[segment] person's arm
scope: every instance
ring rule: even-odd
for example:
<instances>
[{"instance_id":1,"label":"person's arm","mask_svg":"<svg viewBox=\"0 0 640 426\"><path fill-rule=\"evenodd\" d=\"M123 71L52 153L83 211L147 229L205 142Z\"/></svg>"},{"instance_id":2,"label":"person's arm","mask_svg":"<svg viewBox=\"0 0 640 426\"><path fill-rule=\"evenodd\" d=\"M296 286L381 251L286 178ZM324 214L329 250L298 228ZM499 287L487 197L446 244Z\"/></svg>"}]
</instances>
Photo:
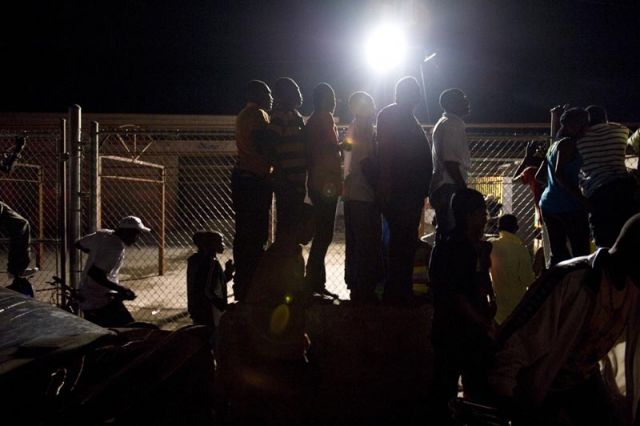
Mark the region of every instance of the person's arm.
<instances>
[{"instance_id":1,"label":"person's arm","mask_svg":"<svg viewBox=\"0 0 640 426\"><path fill-rule=\"evenodd\" d=\"M526 146L525 151L525 155L518 166L513 175L513 179L517 180L521 179L521 175L526 168L534 165L538 163L538 159L536 159L534 155L538 148L536 141L529 141Z\"/></svg>"},{"instance_id":2,"label":"person's arm","mask_svg":"<svg viewBox=\"0 0 640 426\"><path fill-rule=\"evenodd\" d=\"M550 126L550 136L552 140L554 140L560 127L560 119L565 110L569 108L569 103L564 105L558 105L554 107L550 110L551 117Z\"/></svg>"},{"instance_id":3,"label":"person's arm","mask_svg":"<svg viewBox=\"0 0 640 426\"><path fill-rule=\"evenodd\" d=\"M546 156L539 166L535 174L534 179L543 186L546 186L547 180L547 161Z\"/></svg>"},{"instance_id":4,"label":"person's arm","mask_svg":"<svg viewBox=\"0 0 640 426\"><path fill-rule=\"evenodd\" d=\"M460 163L452 161L445 161L444 164L448 174L451 176L455 184L459 188L466 188L466 183L464 180L460 171Z\"/></svg>"},{"instance_id":5,"label":"person's arm","mask_svg":"<svg viewBox=\"0 0 640 426\"><path fill-rule=\"evenodd\" d=\"M389 125L386 121L385 111L383 110L379 115L377 125L378 156L379 172L377 195L378 199L383 203L389 202L391 195L393 152L393 148L391 140Z\"/></svg>"},{"instance_id":6,"label":"person's arm","mask_svg":"<svg viewBox=\"0 0 640 426\"><path fill-rule=\"evenodd\" d=\"M577 152L572 140L566 139L559 143L557 150L558 152L554 169L555 178L559 186L569 193L572 197L582 205L585 209L589 210L590 208L588 200L583 196L578 187L573 185L566 174L566 165L572 161L577 154Z\"/></svg>"},{"instance_id":7,"label":"person's arm","mask_svg":"<svg viewBox=\"0 0 640 426\"><path fill-rule=\"evenodd\" d=\"M132 300L136 297L133 291L109 280L105 271L94 265L88 270L87 275L100 285L104 287L117 292L126 300Z\"/></svg>"}]
</instances>

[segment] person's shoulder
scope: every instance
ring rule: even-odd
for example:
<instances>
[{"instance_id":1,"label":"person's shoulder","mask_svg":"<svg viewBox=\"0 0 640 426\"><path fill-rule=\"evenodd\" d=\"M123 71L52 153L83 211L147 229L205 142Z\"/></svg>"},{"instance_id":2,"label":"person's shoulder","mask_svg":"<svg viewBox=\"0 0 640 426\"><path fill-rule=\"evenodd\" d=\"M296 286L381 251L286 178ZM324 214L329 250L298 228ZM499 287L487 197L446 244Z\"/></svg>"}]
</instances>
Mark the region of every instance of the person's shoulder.
<instances>
[{"instance_id":1,"label":"person's shoulder","mask_svg":"<svg viewBox=\"0 0 640 426\"><path fill-rule=\"evenodd\" d=\"M398 109L398 105L394 103L386 106L379 111L377 117L378 120L385 119L392 116L397 113Z\"/></svg>"},{"instance_id":2,"label":"person's shoulder","mask_svg":"<svg viewBox=\"0 0 640 426\"><path fill-rule=\"evenodd\" d=\"M188 264L192 264L198 262L201 256L200 256L198 252L194 253L186 259Z\"/></svg>"}]
</instances>

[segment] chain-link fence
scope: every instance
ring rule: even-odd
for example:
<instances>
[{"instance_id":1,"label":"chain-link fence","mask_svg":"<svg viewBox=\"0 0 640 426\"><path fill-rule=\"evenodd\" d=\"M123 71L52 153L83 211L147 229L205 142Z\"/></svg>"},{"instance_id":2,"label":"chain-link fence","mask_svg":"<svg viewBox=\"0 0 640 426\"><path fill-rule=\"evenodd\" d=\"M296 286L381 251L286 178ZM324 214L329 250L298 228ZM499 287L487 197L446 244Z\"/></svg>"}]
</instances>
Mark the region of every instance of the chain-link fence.
<instances>
[{"instance_id":1,"label":"chain-link fence","mask_svg":"<svg viewBox=\"0 0 640 426\"><path fill-rule=\"evenodd\" d=\"M133 289L139 297L127 305L137 319L162 324L176 323L186 319L186 259L195 251L191 239L193 232L202 229L216 229L224 235L227 245L222 261L230 256L234 229L234 215L231 204L230 175L236 158L233 128L210 131L176 131L143 129L129 126L121 128L103 128L96 135L100 143L97 221L99 227L114 228L122 215L138 215L153 231L141 239L137 246L128 249L120 277L122 282ZM511 177L524 153L525 142L533 139L546 141L544 125L527 129L468 128L473 163L469 183L486 195L492 195L502 206L501 211L515 214L521 221L521 237L530 247L535 237L533 202L528 188L513 181ZM13 181L0 181L0 195L31 222L33 237L42 251L40 262L43 271L33 280L39 286L57 272L56 229L56 142L60 135L53 132L30 139L23 161L38 167L25 169L40 175L40 181L23 176L19 168L11 177L20 179L24 189L12 189ZM326 257L328 288L344 298L348 297L344 279L344 222L341 203L338 208L334 239ZM433 213L426 205L423 233L431 233ZM13 134L0 134L0 148L12 142ZM89 215L83 212L83 233L89 230ZM89 179L83 179L82 194L89 194ZM82 174L88 174L89 165L86 154ZM85 197L83 209L89 209L90 201ZM87 131L82 140L88 145L89 136Z\"/></svg>"},{"instance_id":2,"label":"chain-link fence","mask_svg":"<svg viewBox=\"0 0 640 426\"><path fill-rule=\"evenodd\" d=\"M58 219L56 204L58 191L57 172L58 157L55 149L60 137L59 130L53 129L49 131L26 131L18 133L0 130L0 152L9 152L15 145L17 136L27 136L28 142L18 162L10 174L0 174L0 200L29 221L31 230L31 250L32 266L38 267L42 271L33 277L32 281L38 292L38 297L44 300L55 300L55 294L50 290L51 286L44 283L58 273L58 258L59 254L57 237ZM6 274L8 243L4 229L0 226L2 237L0 247L0 271ZM0 283L8 282L10 277L6 275Z\"/></svg>"}]
</instances>

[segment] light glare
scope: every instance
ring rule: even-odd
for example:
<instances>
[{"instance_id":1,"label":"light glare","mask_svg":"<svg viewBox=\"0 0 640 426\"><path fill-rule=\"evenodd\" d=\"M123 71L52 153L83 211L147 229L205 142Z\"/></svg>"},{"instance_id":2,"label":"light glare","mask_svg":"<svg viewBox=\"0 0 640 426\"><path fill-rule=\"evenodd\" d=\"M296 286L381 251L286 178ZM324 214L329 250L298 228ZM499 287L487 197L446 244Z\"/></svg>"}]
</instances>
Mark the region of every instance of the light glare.
<instances>
[{"instance_id":1,"label":"light glare","mask_svg":"<svg viewBox=\"0 0 640 426\"><path fill-rule=\"evenodd\" d=\"M383 73L388 71L401 65L405 58L407 49L407 43L405 35L401 27L393 24L387 23L379 26L371 33L366 43L365 49L366 59L369 65L375 70Z\"/></svg>"}]
</instances>

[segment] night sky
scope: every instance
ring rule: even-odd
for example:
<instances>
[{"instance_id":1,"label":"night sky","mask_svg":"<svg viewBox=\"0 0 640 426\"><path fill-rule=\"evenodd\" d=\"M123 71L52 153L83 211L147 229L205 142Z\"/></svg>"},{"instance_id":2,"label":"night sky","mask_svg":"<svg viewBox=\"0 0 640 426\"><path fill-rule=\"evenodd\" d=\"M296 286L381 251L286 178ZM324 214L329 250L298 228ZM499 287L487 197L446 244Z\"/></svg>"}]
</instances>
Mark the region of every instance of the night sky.
<instances>
[{"instance_id":1,"label":"night sky","mask_svg":"<svg viewBox=\"0 0 640 426\"><path fill-rule=\"evenodd\" d=\"M335 87L339 101L337 114L348 119L344 101L354 89L371 91L380 107L389 102L393 80L406 73L418 77L419 63L426 53L438 52L436 58L424 69L428 83L428 96L432 119L440 113L436 97L443 88L459 87L466 91L473 105L469 122L546 122L550 105L567 102L580 106L596 103L606 106L613 121L640 122L640 0L569 1L537 0L308 1L230 1L161 0L17 2L11 7L4 5L1 35L3 77L0 95L0 111L60 112L76 102L89 112L200 114L235 114L242 107L245 81L255 77L271 83L279 76L290 76L298 81L307 100L301 111L310 113L312 86L323 80ZM404 68L383 77L375 75L362 59L363 37L383 15L405 21L411 42L410 57ZM424 105L417 114L425 119Z\"/></svg>"}]
</instances>

